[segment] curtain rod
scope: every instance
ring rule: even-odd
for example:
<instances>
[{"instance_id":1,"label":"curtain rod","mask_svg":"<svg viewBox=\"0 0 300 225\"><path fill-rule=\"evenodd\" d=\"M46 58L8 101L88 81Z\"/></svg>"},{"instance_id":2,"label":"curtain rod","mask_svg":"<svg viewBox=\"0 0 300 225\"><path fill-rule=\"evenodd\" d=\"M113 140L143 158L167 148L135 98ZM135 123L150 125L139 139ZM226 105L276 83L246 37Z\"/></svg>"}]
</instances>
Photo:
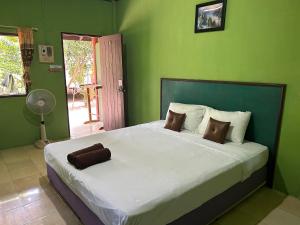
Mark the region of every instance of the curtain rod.
<instances>
[{"instance_id":1,"label":"curtain rod","mask_svg":"<svg viewBox=\"0 0 300 225\"><path fill-rule=\"evenodd\" d=\"M0 28L9 29L16 29L19 27L15 26L10 26L0 25ZM34 31L38 31L38 28L34 27L32 27L33 32Z\"/></svg>"}]
</instances>

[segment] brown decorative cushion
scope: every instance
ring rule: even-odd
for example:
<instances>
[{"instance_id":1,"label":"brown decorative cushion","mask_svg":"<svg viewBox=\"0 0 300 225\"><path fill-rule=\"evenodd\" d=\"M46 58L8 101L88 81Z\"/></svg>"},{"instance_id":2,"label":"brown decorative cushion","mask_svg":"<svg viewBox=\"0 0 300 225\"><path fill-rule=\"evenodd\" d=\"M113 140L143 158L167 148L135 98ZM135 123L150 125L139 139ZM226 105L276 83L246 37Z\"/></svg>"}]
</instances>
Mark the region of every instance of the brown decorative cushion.
<instances>
[{"instance_id":1,"label":"brown decorative cushion","mask_svg":"<svg viewBox=\"0 0 300 225\"><path fill-rule=\"evenodd\" d=\"M226 136L230 126L230 122L224 122L216 120L212 118L211 117L208 124L204 135L203 138L209 140L222 144L224 144Z\"/></svg>"},{"instance_id":2,"label":"brown decorative cushion","mask_svg":"<svg viewBox=\"0 0 300 225\"><path fill-rule=\"evenodd\" d=\"M186 116L186 114L182 114L176 113L170 110L169 109L169 113L167 121L164 128L179 132L181 131L181 128L185 120Z\"/></svg>"}]
</instances>

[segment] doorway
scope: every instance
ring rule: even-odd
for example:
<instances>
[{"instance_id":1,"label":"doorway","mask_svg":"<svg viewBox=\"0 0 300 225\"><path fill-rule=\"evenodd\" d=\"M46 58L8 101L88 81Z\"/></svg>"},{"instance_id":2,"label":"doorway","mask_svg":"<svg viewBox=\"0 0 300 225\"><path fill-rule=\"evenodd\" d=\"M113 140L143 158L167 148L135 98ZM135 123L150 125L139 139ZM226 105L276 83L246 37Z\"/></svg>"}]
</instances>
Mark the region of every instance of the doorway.
<instances>
[{"instance_id":1,"label":"doorway","mask_svg":"<svg viewBox=\"0 0 300 225\"><path fill-rule=\"evenodd\" d=\"M101 132L103 132L103 123L100 117L101 103L101 94L99 91L100 87L100 74L98 74L97 65L97 41L99 37L95 36L64 33L62 35L65 72L65 80L67 99L69 121L70 135L71 138L77 138Z\"/></svg>"},{"instance_id":2,"label":"doorway","mask_svg":"<svg viewBox=\"0 0 300 225\"><path fill-rule=\"evenodd\" d=\"M65 33L62 33L63 51L65 74L65 85L66 91L68 112L70 136L72 138L77 138L110 130L121 128L125 126L124 99L124 94L125 90L123 82L122 49L122 39L120 34L100 37L100 36Z\"/></svg>"}]
</instances>

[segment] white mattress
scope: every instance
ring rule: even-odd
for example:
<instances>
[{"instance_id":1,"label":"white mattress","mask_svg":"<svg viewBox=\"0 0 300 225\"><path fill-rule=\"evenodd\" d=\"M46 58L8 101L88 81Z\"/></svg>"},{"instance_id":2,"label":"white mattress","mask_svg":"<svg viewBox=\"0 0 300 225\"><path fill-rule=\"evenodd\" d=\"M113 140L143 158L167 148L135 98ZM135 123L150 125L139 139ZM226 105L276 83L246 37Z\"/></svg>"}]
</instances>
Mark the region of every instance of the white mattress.
<instances>
[{"instance_id":1,"label":"white mattress","mask_svg":"<svg viewBox=\"0 0 300 225\"><path fill-rule=\"evenodd\" d=\"M198 207L210 199L226 190L235 184L248 178L251 174L265 165L268 157L267 147L254 143L248 142L241 144L227 143L223 145L205 140L194 134L187 132L177 133L163 128L163 120L150 123L67 141L51 144L45 148L45 160L56 172L65 183L100 219L105 225L155 225L165 225ZM102 143L112 151L112 160L93 166L81 171L76 169L67 162L67 154L98 142Z\"/></svg>"}]
</instances>

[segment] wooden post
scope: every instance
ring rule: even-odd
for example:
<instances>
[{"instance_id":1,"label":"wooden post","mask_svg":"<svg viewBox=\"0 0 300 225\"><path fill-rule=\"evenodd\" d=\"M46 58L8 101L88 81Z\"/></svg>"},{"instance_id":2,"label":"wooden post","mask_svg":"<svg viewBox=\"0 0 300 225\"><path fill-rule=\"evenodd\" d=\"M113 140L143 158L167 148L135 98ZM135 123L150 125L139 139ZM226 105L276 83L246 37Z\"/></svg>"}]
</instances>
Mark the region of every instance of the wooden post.
<instances>
[{"instance_id":1,"label":"wooden post","mask_svg":"<svg viewBox=\"0 0 300 225\"><path fill-rule=\"evenodd\" d=\"M96 54L96 44L98 39L97 37L93 37L92 39L93 55L93 75L92 80L93 84L98 84L97 79L97 64L96 59L97 61ZM99 102L98 89L93 90L95 91L96 101L96 116L97 118L95 119L99 120L100 119L99 110Z\"/></svg>"}]
</instances>

